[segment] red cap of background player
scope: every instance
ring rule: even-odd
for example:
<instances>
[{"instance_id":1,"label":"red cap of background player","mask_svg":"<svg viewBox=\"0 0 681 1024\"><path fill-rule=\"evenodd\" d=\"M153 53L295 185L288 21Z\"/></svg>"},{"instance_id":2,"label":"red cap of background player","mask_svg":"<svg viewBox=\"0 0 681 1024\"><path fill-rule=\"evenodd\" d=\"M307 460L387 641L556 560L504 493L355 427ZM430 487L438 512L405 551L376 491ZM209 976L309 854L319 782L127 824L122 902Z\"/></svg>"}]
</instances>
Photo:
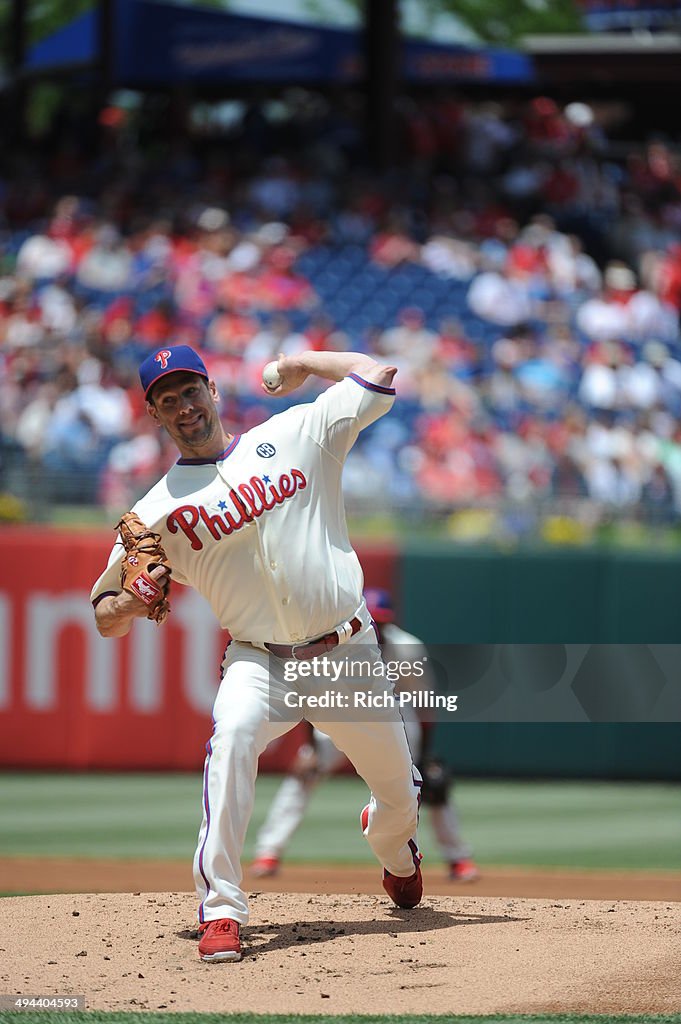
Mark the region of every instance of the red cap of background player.
<instances>
[{"instance_id":1,"label":"red cap of background player","mask_svg":"<svg viewBox=\"0 0 681 1024\"><path fill-rule=\"evenodd\" d=\"M389 623L394 621L395 616L390 595L386 590L379 588L367 588L364 593L366 603L369 611L374 621L378 623Z\"/></svg>"},{"instance_id":2,"label":"red cap of background player","mask_svg":"<svg viewBox=\"0 0 681 1024\"><path fill-rule=\"evenodd\" d=\"M184 345L159 349L145 359L139 367L139 374L145 397L147 397L151 388L159 379L172 373L182 371L195 373L209 379L207 370L200 356L190 346Z\"/></svg>"}]
</instances>

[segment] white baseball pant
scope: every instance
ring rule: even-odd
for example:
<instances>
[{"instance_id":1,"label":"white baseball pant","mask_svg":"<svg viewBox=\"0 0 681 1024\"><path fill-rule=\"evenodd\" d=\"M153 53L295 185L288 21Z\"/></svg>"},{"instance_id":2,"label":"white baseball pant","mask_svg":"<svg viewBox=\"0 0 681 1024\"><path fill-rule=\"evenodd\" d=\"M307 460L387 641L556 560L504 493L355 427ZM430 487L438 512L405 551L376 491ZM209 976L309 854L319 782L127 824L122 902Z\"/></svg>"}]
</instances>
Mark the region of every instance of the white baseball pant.
<instances>
[{"instance_id":1,"label":"white baseball pant","mask_svg":"<svg viewBox=\"0 0 681 1024\"><path fill-rule=\"evenodd\" d=\"M409 877L414 871L414 856L408 841L416 842L420 774L413 764L403 722L396 708L388 721L385 709L362 709L360 721L356 710L339 721L324 720L321 709L314 718L309 709L290 709L283 700L293 687L284 680L284 662L253 646L235 641L228 647L223 664L223 677L213 709L214 729L204 767L203 814L194 861L194 878L200 902L199 917L201 922L227 917L244 924L248 921L248 901L242 889L241 856L254 801L258 757L271 741L288 731L304 717L323 730L347 756L371 791L368 829L364 833L380 864L395 876ZM372 625L367 622L362 631L326 655L331 662L346 658L349 647L363 644L362 659L381 660ZM332 688L351 697L357 685L339 678ZM375 682L376 693L384 691L383 679Z\"/></svg>"},{"instance_id":2,"label":"white baseball pant","mask_svg":"<svg viewBox=\"0 0 681 1024\"><path fill-rule=\"evenodd\" d=\"M266 818L258 833L255 850L256 857L281 857L304 817L314 791L323 779L341 767L346 757L335 745L327 734L314 729L314 745L317 767L315 772L303 777L292 774L287 775L282 781L269 808ZM463 840L456 810L452 802L443 805L426 807L439 849L444 860L449 863L469 858L472 850ZM422 732L418 717L406 705L402 710L408 742L414 762L419 762Z\"/></svg>"}]
</instances>

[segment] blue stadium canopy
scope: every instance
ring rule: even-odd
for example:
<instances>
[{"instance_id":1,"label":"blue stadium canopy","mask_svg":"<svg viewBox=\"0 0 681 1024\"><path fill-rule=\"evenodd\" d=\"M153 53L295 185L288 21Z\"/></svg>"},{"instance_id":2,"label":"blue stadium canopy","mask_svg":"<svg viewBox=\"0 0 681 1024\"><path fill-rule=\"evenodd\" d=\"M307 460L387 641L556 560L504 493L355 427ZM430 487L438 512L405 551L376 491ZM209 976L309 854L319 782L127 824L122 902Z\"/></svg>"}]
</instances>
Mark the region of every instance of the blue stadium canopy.
<instances>
[{"instance_id":1,"label":"blue stadium canopy","mask_svg":"<svg viewBox=\"0 0 681 1024\"><path fill-rule=\"evenodd\" d=\"M213 9L180 6L148 0L116 0L112 45L112 84L121 87L161 87L184 83L212 85L247 83L352 84L360 81L363 74L362 39L358 31L244 16ZM405 39L403 50L403 76L408 82L426 84L465 82L530 84L535 78L531 57L514 51L439 44ZM33 74L96 66L99 58L98 10L85 13L29 50L23 71Z\"/></svg>"}]
</instances>

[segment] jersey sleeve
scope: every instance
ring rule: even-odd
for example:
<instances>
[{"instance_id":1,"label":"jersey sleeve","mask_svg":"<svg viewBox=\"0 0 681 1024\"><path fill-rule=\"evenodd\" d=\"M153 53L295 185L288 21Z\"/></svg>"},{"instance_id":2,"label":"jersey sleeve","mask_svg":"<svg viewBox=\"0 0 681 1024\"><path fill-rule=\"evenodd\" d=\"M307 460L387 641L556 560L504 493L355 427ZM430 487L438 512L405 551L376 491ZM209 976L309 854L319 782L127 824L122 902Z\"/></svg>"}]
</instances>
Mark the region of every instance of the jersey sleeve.
<instances>
[{"instance_id":1,"label":"jersey sleeve","mask_svg":"<svg viewBox=\"0 0 681 1024\"><path fill-rule=\"evenodd\" d=\"M312 403L305 407L302 429L335 458L342 461L355 443L360 431L389 411L395 401L395 389L381 386L367 380L354 373L327 389Z\"/></svg>"},{"instance_id":2,"label":"jersey sleeve","mask_svg":"<svg viewBox=\"0 0 681 1024\"><path fill-rule=\"evenodd\" d=\"M94 584L89 598L95 607L104 596L122 593L120 581L121 565L125 551L119 534L112 548L106 568ZM168 536L163 525L168 508L163 499L164 490L157 496L148 494L133 506L132 511L136 512L148 527L161 533L161 542L168 553ZM172 569L172 581L183 584L187 582L184 576L175 566L171 558L169 559Z\"/></svg>"},{"instance_id":3,"label":"jersey sleeve","mask_svg":"<svg viewBox=\"0 0 681 1024\"><path fill-rule=\"evenodd\" d=\"M108 595L115 595L121 592L120 577L121 564L124 553L124 547L119 537L112 548L106 568L95 583L91 592L90 599L95 607L102 598Z\"/></svg>"}]
</instances>

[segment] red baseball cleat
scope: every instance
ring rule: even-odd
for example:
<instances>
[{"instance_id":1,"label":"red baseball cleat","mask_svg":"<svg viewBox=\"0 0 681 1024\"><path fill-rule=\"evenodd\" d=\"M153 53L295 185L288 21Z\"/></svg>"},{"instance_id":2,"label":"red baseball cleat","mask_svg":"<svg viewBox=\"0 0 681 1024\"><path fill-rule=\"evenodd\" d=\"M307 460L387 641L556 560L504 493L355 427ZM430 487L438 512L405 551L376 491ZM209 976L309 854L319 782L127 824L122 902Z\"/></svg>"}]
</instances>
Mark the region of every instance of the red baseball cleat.
<instances>
[{"instance_id":1,"label":"red baseball cleat","mask_svg":"<svg viewBox=\"0 0 681 1024\"><path fill-rule=\"evenodd\" d=\"M386 892L397 906L404 909L412 909L417 906L423 895L423 883L420 865L421 855L418 851L414 841L410 840L409 844L412 851L413 858L416 869L413 875L405 877L396 876L384 869L383 874L383 886ZM361 810L360 821L362 831L365 832L368 826L369 810L369 804Z\"/></svg>"},{"instance_id":2,"label":"red baseball cleat","mask_svg":"<svg viewBox=\"0 0 681 1024\"><path fill-rule=\"evenodd\" d=\"M480 876L480 872L474 861L468 858L460 859L449 864L449 877L451 881L470 882L477 880Z\"/></svg>"},{"instance_id":3,"label":"red baseball cleat","mask_svg":"<svg viewBox=\"0 0 681 1024\"><path fill-rule=\"evenodd\" d=\"M412 909L416 907L422 898L423 890L423 883L420 865L418 865L413 875L406 877L401 877L393 875L384 868L383 879L383 886L386 892L397 906L404 909Z\"/></svg>"},{"instance_id":4,"label":"red baseball cleat","mask_svg":"<svg viewBox=\"0 0 681 1024\"><path fill-rule=\"evenodd\" d=\"M274 856L259 856L252 862L250 870L252 875L256 877L271 877L278 873L280 866L280 862L278 858Z\"/></svg>"},{"instance_id":5,"label":"red baseball cleat","mask_svg":"<svg viewBox=\"0 0 681 1024\"><path fill-rule=\"evenodd\" d=\"M239 933L239 923L231 919L225 918L203 923L199 928L200 939L198 950L200 959L206 962L224 962L241 960L241 949Z\"/></svg>"}]
</instances>

